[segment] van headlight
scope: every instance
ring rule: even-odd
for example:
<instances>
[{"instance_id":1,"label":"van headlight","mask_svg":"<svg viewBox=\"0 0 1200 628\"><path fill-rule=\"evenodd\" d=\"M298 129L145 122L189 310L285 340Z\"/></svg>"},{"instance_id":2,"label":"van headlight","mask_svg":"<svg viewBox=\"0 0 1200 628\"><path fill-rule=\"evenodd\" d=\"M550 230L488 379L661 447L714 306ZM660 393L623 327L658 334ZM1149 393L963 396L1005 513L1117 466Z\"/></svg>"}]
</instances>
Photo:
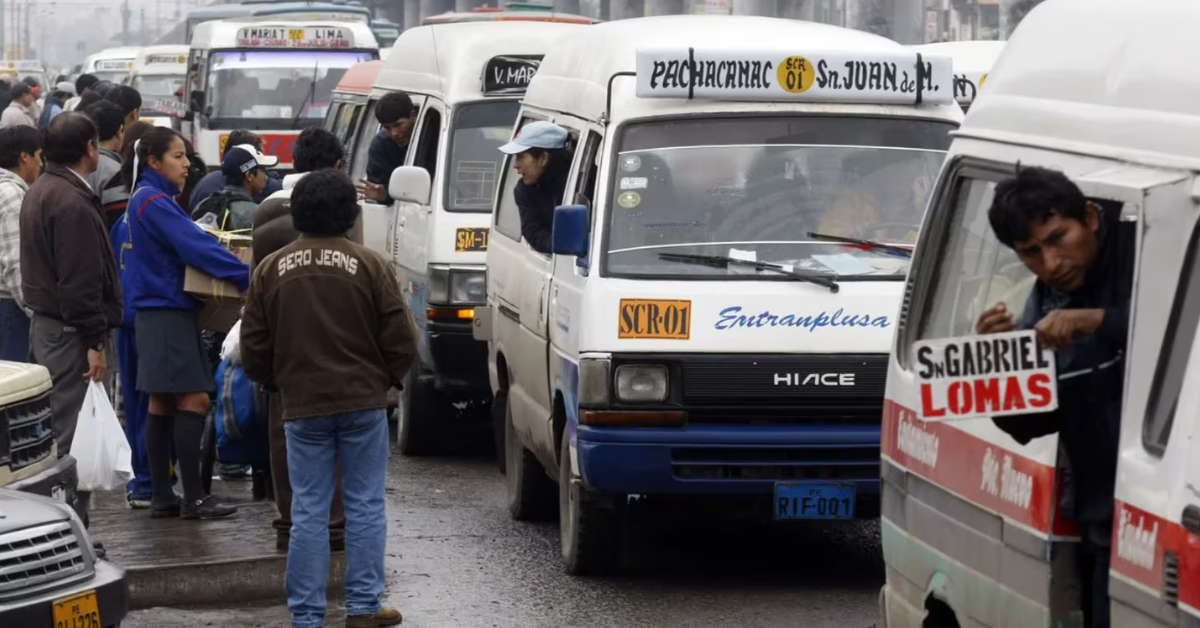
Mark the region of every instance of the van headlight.
<instances>
[{"instance_id":1,"label":"van headlight","mask_svg":"<svg viewBox=\"0 0 1200 628\"><path fill-rule=\"evenodd\" d=\"M464 271L452 270L450 274L450 304L486 304L486 273L482 271Z\"/></svg>"},{"instance_id":2,"label":"van headlight","mask_svg":"<svg viewBox=\"0 0 1200 628\"><path fill-rule=\"evenodd\" d=\"M439 305L486 305L486 271L442 268L431 268L428 289L427 300L430 304Z\"/></svg>"},{"instance_id":3,"label":"van headlight","mask_svg":"<svg viewBox=\"0 0 1200 628\"><path fill-rule=\"evenodd\" d=\"M615 383L616 395L619 401L639 403L652 402L662 402L667 399L669 375L667 367L663 365L642 365L623 365L616 368L615 375Z\"/></svg>"}]
</instances>

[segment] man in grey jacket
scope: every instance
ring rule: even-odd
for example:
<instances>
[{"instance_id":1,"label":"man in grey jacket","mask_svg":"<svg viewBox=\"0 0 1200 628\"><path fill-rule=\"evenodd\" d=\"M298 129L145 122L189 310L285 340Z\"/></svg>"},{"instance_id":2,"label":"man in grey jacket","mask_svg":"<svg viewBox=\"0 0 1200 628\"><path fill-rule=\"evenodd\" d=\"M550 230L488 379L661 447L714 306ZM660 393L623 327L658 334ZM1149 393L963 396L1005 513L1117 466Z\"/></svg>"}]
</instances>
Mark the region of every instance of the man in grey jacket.
<instances>
[{"instance_id":1,"label":"man in grey jacket","mask_svg":"<svg viewBox=\"0 0 1200 628\"><path fill-rule=\"evenodd\" d=\"M101 101L88 106L83 113L92 119L98 130L100 141L100 159L98 169L87 177L87 182L101 199L101 203L106 217L106 225L110 229L123 214L129 199L129 192L120 174L122 162L120 152L124 140L125 114L119 106L112 102Z\"/></svg>"}]
</instances>

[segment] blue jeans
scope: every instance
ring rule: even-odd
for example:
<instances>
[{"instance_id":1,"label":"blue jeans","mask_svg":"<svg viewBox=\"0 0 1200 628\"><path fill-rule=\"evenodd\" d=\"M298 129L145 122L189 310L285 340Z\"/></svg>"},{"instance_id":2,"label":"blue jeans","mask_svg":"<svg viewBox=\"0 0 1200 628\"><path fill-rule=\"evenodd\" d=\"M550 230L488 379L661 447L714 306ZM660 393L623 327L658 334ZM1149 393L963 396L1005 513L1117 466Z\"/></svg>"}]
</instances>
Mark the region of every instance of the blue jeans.
<instances>
[{"instance_id":1,"label":"blue jeans","mask_svg":"<svg viewBox=\"0 0 1200 628\"><path fill-rule=\"evenodd\" d=\"M0 360L19 362L29 362L29 353L30 319L13 299L0 299Z\"/></svg>"},{"instance_id":2,"label":"blue jeans","mask_svg":"<svg viewBox=\"0 0 1200 628\"><path fill-rule=\"evenodd\" d=\"M152 499L151 480L145 433L148 416L149 396L136 388L138 362L137 355L136 335L132 326L123 326L116 331L116 347L120 371L120 383L123 399L125 419L125 433L131 449L131 460L134 478L127 483L126 490L136 499Z\"/></svg>"},{"instance_id":3,"label":"blue jeans","mask_svg":"<svg viewBox=\"0 0 1200 628\"><path fill-rule=\"evenodd\" d=\"M323 625L326 608L326 589L330 558L329 537L329 514L337 476L336 462L341 461L342 487L346 518L346 554L348 566L346 580L346 602L348 615L372 615L379 612L384 585L384 560L387 532L385 508L385 485L389 447L388 430L385 409L366 411L285 421L288 466L293 493L286 587L293 628L315 628Z\"/></svg>"}]
</instances>

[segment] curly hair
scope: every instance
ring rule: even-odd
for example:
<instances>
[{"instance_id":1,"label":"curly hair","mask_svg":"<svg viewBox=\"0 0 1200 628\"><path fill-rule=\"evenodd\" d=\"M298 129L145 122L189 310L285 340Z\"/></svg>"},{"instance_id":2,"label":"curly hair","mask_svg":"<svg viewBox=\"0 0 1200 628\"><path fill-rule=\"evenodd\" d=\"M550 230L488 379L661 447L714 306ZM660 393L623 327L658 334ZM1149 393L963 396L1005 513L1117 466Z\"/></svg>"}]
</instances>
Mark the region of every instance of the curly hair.
<instances>
[{"instance_id":1,"label":"curly hair","mask_svg":"<svg viewBox=\"0 0 1200 628\"><path fill-rule=\"evenodd\" d=\"M318 127L311 127L304 130L298 137L293 150L293 166L296 172L303 173L329 168L336 168L343 157L343 147L337 137L330 132Z\"/></svg>"},{"instance_id":2,"label":"curly hair","mask_svg":"<svg viewBox=\"0 0 1200 628\"><path fill-rule=\"evenodd\" d=\"M338 170L327 168L307 174L296 183L291 196L291 213L294 228L299 232L316 235L334 236L344 234L354 227L359 213L357 190L347 175Z\"/></svg>"}]
</instances>

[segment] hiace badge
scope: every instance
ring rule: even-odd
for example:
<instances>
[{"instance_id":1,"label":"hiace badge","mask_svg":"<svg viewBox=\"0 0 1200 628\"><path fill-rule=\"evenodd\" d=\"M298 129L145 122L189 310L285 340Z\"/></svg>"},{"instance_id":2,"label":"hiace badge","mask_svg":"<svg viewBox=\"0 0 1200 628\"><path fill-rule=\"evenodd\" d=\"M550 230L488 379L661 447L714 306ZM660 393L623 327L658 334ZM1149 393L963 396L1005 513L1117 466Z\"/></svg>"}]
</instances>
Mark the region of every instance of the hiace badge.
<instances>
[{"instance_id":1,"label":"hiace badge","mask_svg":"<svg viewBox=\"0 0 1200 628\"><path fill-rule=\"evenodd\" d=\"M980 417L995 417L1048 412L1059 407L1053 351L1039 344L1034 330L978 336L923 341L913 344L913 361L920 386L921 416L924 421L941 421Z\"/></svg>"}]
</instances>

